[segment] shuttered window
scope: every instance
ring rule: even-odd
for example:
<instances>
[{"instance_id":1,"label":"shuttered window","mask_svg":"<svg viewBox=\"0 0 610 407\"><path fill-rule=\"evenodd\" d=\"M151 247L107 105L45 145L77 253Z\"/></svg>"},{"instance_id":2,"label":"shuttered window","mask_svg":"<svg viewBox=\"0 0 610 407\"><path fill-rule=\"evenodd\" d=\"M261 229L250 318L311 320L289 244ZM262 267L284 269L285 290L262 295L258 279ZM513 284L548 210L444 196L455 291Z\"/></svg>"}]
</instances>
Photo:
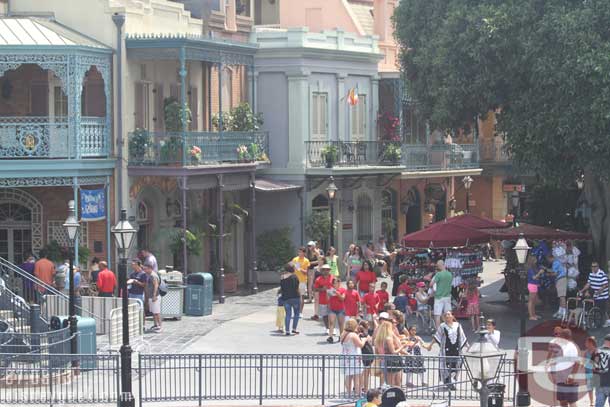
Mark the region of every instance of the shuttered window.
<instances>
[{"instance_id":1,"label":"shuttered window","mask_svg":"<svg viewBox=\"0 0 610 407\"><path fill-rule=\"evenodd\" d=\"M312 141L324 141L328 139L328 121L327 117L328 101L328 94L320 92L312 92L311 117L311 135L310 137Z\"/></svg>"},{"instance_id":2,"label":"shuttered window","mask_svg":"<svg viewBox=\"0 0 610 407\"><path fill-rule=\"evenodd\" d=\"M155 86L154 92L155 106L154 115L153 119L155 124L155 131L165 131L164 124L165 113L164 110L164 97L163 84L157 83Z\"/></svg>"},{"instance_id":3,"label":"shuttered window","mask_svg":"<svg viewBox=\"0 0 610 407\"><path fill-rule=\"evenodd\" d=\"M152 129L152 112L153 108L152 103L154 102L152 90L153 88L152 84L147 82L136 82L135 87L135 112L134 110L136 128L140 128L149 130Z\"/></svg>"},{"instance_id":4,"label":"shuttered window","mask_svg":"<svg viewBox=\"0 0 610 407\"><path fill-rule=\"evenodd\" d=\"M67 96L62 90L61 86L54 86L53 91L54 113L55 117L63 117L68 116L68 103Z\"/></svg>"},{"instance_id":5,"label":"shuttered window","mask_svg":"<svg viewBox=\"0 0 610 407\"><path fill-rule=\"evenodd\" d=\"M357 224L357 238L358 242L362 243L367 241L372 240L373 236L372 229L372 202L369 196L365 194L361 194L357 200L356 214Z\"/></svg>"},{"instance_id":6,"label":"shuttered window","mask_svg":"<svg viewBox=\"0 0 610 407\"><path fill-rule=\"evenodd\" d=\"M350 139L356 141L362 141L366 139L367 123L367 104L366 95L362 94L358 94L358 104L350 107Z\"/></svg>"},{"instance_id":7,"label":"shuttered window","mask_svg":"<svg viewBox=\"0 0 610 407\"><path fill-rule=\"evenodd\" d=\"M188 102L192 117L190 127L191 130L196 131L198 130L198 114L199 110L198 89L195 87L190 87L189 89Z\"/></svg>"}]
</instances>

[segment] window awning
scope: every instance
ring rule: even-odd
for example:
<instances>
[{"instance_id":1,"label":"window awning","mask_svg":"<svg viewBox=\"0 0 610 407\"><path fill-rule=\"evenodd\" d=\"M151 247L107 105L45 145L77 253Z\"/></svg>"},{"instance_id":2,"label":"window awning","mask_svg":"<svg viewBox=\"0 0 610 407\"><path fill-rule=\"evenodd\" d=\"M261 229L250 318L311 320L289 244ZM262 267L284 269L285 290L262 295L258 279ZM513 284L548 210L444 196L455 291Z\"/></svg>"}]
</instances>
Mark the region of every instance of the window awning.
<instances>
[{"instance_id":1,"label":"window awning","mask_svg":"<svg viewBox=\"0 0 610 407\"><path fill-rule=\"evenodd\" d=\"M81 47L96 48L102 50L110 50L109 47L85 35L71 29L55 21L40 17L2 17L0 20L0 47L5 46L12 47L46 47L50 46L67 47Z\"/></svg>"},{"instance_id":2,"label":"window awning","mask_svg":"<svg viewBox=\"0 0 610 407\"><path fill-rule=\"evenodd\" d=\"M298 185L289 184L278 181L275 181L266 179L262 179L258 178L255 183L255 187L256 191L263 192L274 192L295 191L301 189L302 187Z\"/></svg>"}]
</instances>

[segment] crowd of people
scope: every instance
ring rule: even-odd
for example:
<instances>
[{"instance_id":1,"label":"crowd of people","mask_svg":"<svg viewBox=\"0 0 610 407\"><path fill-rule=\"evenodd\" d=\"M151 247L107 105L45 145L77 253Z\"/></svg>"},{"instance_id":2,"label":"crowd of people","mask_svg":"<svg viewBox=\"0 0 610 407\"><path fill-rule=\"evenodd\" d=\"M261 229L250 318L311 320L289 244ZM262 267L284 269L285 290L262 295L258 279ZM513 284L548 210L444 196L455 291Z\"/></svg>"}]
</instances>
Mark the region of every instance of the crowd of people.
<instances>
[{"instance_id":1,"label":"crowd of people","mask_svg":"<svg viewBox=\"0 0 610 407\"><path fill-rule=\"evenodd\" d=\"M156 333L161 332L161 300L163 284L159 275L158 263L155 256L149 250L141 250L136 257L132 260L127 282L127 297L137 300L153 317L154 325L147 331ZM61 264L57 266L49 259L46 251L42 249L38 260L31 254L24 255L25 260L19 267L43 283L36 284L25 278L23 282L26 301L40 303L43 295L52 294L47 287L51 287L68 295L70 288L69 263L67 259ZM81 273L81 269L75 265L73 269L73 276L74 292L77 302L82 292L101 297L109 297L122 296L118 286L115 272L109 269L106 261L93 257L86 273Z\"/></svg>"},{"instance_id":2,"label":"crowd of people","mask_svg":"<svg viewBox=\"0 0 610 407\"><path fill-rule=\"evenodd\" d=\"M393 296L384 276L389 277L395 256L382 248L384 239L380 237L378 245L368 244L365 249L353 244L343 258L343 274L338 267L338 256L332 246L325 256L313 241L298 250L298 254L285 267L278 290L276 327L278 333L288 336L299 335L299 321L306 303L313 303L313 313L310 318L323 324L327 337L326 341L331 344L338 341L346 358L344 364L345 384L347 396L356 396L368 390L371 375L379 375L386 384L400 386L406 377L406 386L425 385L425 368L422 350L430 351L437 344L442 361L440 374L443 381L449 388L453 387L460 369L459 357L468 346L467 337L462 326L453 315L451 298L453 277L440 259L436 264L436 271L414 284L403 277L397 279L398 285ZM432 342L426 342L418 335L417 316L434 320ZM465 291L464 298L472 302L469 306L478 315L479 292L477 286ZM488 338L499 347L500 335L494 320L487 320ZM479 329L478 321L473 318L472 330Z\"/></svg>"}]
</instances>

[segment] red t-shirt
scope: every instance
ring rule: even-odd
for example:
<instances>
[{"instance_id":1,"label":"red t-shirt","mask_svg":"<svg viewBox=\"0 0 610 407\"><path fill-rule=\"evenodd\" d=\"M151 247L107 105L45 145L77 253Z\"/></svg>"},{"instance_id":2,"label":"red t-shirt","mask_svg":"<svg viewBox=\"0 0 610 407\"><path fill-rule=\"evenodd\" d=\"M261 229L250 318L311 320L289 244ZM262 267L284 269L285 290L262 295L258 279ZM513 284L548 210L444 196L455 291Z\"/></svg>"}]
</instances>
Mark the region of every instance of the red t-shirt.
<instances>
[{"instance_id":1,"label":"red t-shirt","mask_svg":"<svg viewBox=\"0 0 610 407\"><path fill-rule=\"evenodd\" d=\"M359 291L368 292L370 283L374 283L378 280L374 271L364 271L360 270L356 275L356 279L358 282L358 287Z\"/></svg>"},{"instance_id":2,"label":"red t-shirt","mask_svg":"<svg viewBox=\"0 0 610 407\"><path fill-rule=\"evenodd\" d=\"M379 297L376 293L370 294L372 293L368 293L364 295L363 301L366 305L367 310L367 314L373 315L377 314L377 309L380 299L379 301Z\"/></svg>"},{"instance_id":3,"label":"red t-shirt","mask_svg":"<svg viewBox=\"0 0 610 407\"><path fill-rule=\"evenodd\" d=\"M113 293L116 286L116 278L113 272L109 269L105 269L98 274L97 282L96 282L99 293Z\"/></svg>"},{"instance_id":4,"label":"red t-shirt","mask_svg":"<svg viewBox=\"0 0 610 407\"><path fill-rule=\"evenodd\" d=\"M330 310L335 311L341 311L345 309L345 305L344 300L342 300L339 296L335 295L329 298L329 306ZM340 287L336 290L337 294L345 295L344 294L346 293L346 289L341 287Z\"/></svg>"},{"instance_id":5,"label":"red t-shirt","mask_svg":"<svg viewBox=\"0 0 610 407\"><path fill-rule=\"evenodd\" d=\"M325 277L321 276L316 279L314 284L314 288L322 288L331 289L333 284L332 283L334 278L331 274ZM326 305L328 304L328 298L326 290L317 292L319 293L319 304Z\"/></svg>"},{"instance_id":6,"label":"red t-shirt","mask_svg":"<svg viewBox=\"0 0 610 407\"><path fill-rule=\"evenodd\" d=\"M412 294L412 290L408 283L406 282L405 282L400 285L399 286L397 292L400 292L401 290L405 290L404 291L407 296L409 296Z\"/></svg>"},{"instance_id":7,"label":"red t-shirt","mask_svg":"<svg viewBox=\"0 0 610 407\"><path fill-rule=\"evenodd\" d=\"M347 316L354 317L358 315L359 305L361 301L360 295L357 290L346 290L344 303L345 307L345 312Z\"/></svg>"},{"instance_id":8,"label":"red t-shirt","mask_svg":"<svg viewBox=\"0 0 610 407\"><path fill-rule=\"evenodd\" d=\"M383 313L384 309L384 305L389 302L389 294L387 291L383 290L379 290L375 293L379 298L378 311Z\"/></svg>"}]
</instances>

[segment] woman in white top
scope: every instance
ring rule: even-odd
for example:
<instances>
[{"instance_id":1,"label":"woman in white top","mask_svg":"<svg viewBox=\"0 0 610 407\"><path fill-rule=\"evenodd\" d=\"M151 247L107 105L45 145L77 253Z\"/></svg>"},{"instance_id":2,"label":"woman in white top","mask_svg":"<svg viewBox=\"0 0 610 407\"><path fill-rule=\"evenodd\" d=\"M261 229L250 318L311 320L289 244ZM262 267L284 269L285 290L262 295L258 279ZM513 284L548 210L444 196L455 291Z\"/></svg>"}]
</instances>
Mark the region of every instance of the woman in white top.
<instances>
[{"instance_id":1,"label":"woman in white top","mask_svg":"<svg viewBox=\"0 0 610 407\"><path fill-rule=\"evenodd\" d=\"M501 335L500 331L496 329L496 321L493 319L488 319L486 322L486 329L488 332L485 336L488 341L492 343L498 348L500 348L499 344Z\"/></svg>"},{"instance_id":2,"label":"woman in white top","mask_svg":"<svg viewBox=\"0 0 610 407\"><path fill-rule=\"evenodd\" d=\"M457 381L457 376L461 367L461 361L460 356L462 351L467 345L467 338L462 328L453 315L451 311L447 311L443 316L445 321L439 327L433 338L440 346L440 351L439 355L444 359L440 364L440 374L443 381L451 390L455 390L455 386L453 382Z\"/></svg>"},{"instance_id":3,"label":"woman in white top","mask_svg":"<svg viewBox=\"0 0 610 407\"><path fill-rule=\"evenodd\" d=\"M340 339L342 347L342 355L346 356L342 364L345 376L345 386L348 398L359 395L362 388L362 383L361 379L363 370L362 358L361 357L362 353L361 349L365 346L367 339L361 339L358 334L358 322L354 319L350 319L345 324L344 331Z\"/></svg>"}]
</instances>

